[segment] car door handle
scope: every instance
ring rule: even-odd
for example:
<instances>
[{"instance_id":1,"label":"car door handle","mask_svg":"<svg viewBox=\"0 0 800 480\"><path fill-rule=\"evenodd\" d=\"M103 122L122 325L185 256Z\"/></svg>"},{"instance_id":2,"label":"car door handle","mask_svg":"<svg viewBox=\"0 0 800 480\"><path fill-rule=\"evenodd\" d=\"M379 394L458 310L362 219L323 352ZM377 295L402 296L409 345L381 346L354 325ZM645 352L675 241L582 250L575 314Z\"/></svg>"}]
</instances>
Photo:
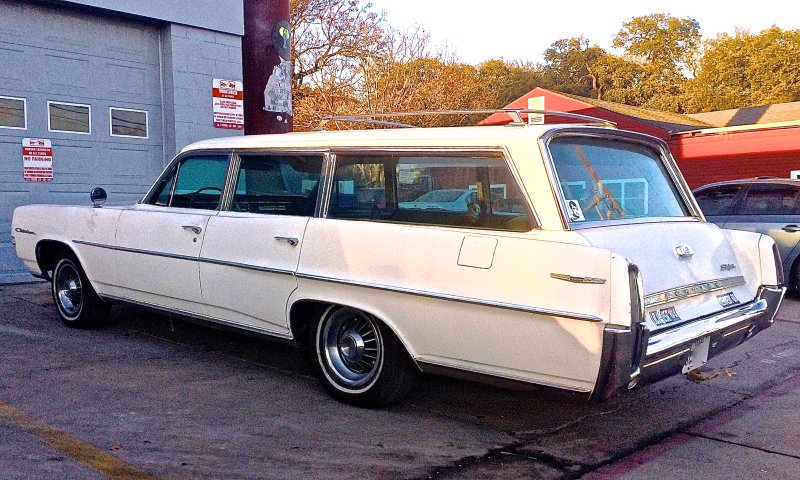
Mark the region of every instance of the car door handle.
<instances>
[{"instance_id":1,"label":"car door handle","mask_svg":"<svg viewBox=\"0 0 800 480\"><path fill-rule=\"evenodd\" d=\"M794 224L790 224L783 227L782 230L792 233L800 231L800 227L799 226Z\"/></svg>"},{"instance_id":2,"label":"car door handle","mask_svg":"<svg viewBox=\"0 0 800 480\"><path fill-rule=\"evenodd\" d=\"M190 230L195 234L199 235L202 231L202 227L195 225L182 225L182 228L186 230Z\"/></svg>"},{"instance_id":3,"label":"car door handle","mask_svg":"<svg viewBox=\"0 0 800 480\"><path fill-rule=\"evenodd\" d=\"M279 241L284 241L293 247L298 245L299 244L299 240L297 238L291 237L275 236L274 238Z\"/></svg>"}]
</instances>

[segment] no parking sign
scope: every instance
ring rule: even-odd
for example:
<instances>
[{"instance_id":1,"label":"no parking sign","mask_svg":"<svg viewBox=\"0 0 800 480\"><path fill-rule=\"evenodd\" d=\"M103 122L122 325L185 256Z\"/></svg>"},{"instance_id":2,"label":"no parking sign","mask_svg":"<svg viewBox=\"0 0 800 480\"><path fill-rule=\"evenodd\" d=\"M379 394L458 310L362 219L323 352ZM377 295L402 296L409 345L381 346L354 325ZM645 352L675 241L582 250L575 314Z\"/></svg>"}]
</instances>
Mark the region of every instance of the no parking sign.
<instances>
[{"instance_id":1,"label":"no parking sign","mask_svg":"<svg viewBox=\"0 0 800 480\"><path fill-rule=\"evenodd\" d=\"M215 128L243 130L244 126L243 91L243 83L239 81L217 79L213 79L212 91L213 105L213 124Z\"/></svg>"},{"instance_id":2,"label":"no parking sign","mask_svg":"<svg viewBox=\"0 0 800 480\"><path fill-rule=\"evenodd\" d=\"M51 141L48 139L40 139L24 138L22 144L23 168L23 177L25 182L48 182L53 181L53 168L52 164L53 158Z\"/></svg>"}]
</instances>

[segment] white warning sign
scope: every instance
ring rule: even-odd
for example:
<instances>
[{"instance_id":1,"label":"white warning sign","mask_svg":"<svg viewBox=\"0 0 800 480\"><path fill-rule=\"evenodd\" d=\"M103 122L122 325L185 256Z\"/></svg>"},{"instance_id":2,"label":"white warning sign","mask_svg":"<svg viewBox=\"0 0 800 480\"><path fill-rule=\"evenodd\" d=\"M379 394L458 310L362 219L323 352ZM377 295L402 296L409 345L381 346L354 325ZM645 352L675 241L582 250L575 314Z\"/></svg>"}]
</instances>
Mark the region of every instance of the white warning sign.
<instances>
[{"instance_id":1,"label":"white warning sign","mask_svg":"<svg viewBox=\"0 0 800 480\"><path fill-rule=\"evenodd\" d=\"M22 144L23 170L23 177L25 182L48 182L53 181L53 162L52 145L50 139L40 139L24 138Z\"/></svg>"},{"instance_id":2,"label":"white warning sign","mask_svg":"<svg viewBox=\"0 0 800 480\"><path fill-rule=\"evenodd\" d=\"M215 128L243 130L244 126L243 87L243 83L239 81L217 79L213 79L212 91L213 105L213 124Z\"/></svg>"}]
</instances>

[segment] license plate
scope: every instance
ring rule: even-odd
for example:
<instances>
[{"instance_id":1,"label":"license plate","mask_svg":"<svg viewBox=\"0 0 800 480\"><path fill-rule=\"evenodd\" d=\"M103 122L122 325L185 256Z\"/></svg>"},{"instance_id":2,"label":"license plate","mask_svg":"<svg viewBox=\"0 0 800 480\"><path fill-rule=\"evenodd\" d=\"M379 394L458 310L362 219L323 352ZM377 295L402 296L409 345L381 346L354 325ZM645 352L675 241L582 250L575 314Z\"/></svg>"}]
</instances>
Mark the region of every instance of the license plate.
<instances>
[{"instance_id":1,"label":"license plate","mask_svg":"<svg viewBox=\"0 0 800 480\"><path fill-rule=\"evenodd\" d=\"M710 343L710 336L707 336L692 345L689 357L682 370L683 374L700 367L706 363L707 363Z\"/></svg>"}]
</instances>

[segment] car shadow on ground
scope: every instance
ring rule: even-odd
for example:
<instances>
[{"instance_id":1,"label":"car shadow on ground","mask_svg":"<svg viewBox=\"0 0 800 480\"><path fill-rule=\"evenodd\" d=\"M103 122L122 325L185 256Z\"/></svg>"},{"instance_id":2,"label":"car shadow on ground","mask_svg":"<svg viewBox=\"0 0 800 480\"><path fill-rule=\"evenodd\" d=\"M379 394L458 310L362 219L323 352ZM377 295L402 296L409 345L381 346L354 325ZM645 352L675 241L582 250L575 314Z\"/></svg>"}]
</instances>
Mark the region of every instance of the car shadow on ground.
<instances>
[{"instance_id":1,"label":"car shadow on ground","mask_svg":"<svg viewBox=\"0 0 800 480\"><path fill-rule=\"evenodd\" d=\"M601 403L587 400L587 395L531 387L522 391L434 375L421 375L418 388L403 401L390 408L400 410L417 409L466 422L490 427L504 432L537 433L552 432L581 418L619 409L624 404L635 400L629 398L615 399ZM184 317L173 316L130 305L115 305L112 311L112 319L106 328L128 330L157 340L180 344L190 348L216 353L233 362L241 361L317 381L306 351L294 346L273 341L264 337L197 323ZM317 389L320 395L327 395L320 383Z\"/></svg>"}]
</instances>

